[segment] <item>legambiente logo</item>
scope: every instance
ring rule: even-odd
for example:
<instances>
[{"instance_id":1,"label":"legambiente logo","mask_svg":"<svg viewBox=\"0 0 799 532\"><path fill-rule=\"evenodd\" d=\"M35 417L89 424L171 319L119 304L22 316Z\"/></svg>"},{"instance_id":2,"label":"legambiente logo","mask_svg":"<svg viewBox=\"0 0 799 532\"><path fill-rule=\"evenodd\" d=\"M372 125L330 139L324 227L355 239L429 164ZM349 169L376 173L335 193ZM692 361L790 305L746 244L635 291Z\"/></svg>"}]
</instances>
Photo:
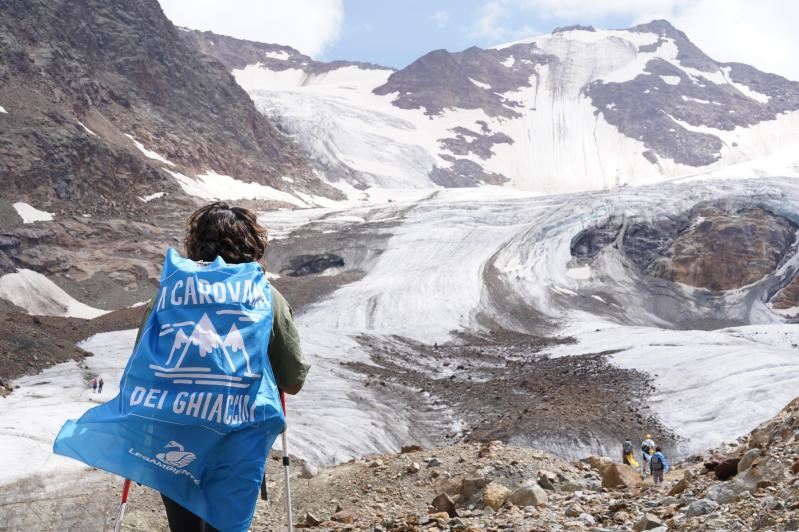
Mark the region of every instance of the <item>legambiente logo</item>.
<instances>
[{"instance_id":1,"label":"legambiente logo","mask_svg":"<svg viewBox=\"0 0 799 532\"><path fill-rule=\"evenodd\" d=\"M171 441L164 446L165 450L157 454L155 458L147 456L131 448L129 450L129 454L177 475L184 475L190 477L195 484L199 486L200 482L189 470L183 469L196 459L196 454L185 450L182 444L174 441Z\"/></svg>"}]
</instances>

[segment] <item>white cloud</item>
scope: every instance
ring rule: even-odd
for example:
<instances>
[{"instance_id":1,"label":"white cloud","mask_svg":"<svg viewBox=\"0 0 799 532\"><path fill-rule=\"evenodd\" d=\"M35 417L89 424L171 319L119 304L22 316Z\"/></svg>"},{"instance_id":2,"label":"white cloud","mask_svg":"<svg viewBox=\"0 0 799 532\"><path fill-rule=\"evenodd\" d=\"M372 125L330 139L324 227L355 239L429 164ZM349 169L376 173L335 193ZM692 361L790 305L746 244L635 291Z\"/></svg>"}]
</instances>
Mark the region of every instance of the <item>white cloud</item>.
<instances>
[{"instance_id":1,"label":"white cloud","mask_svg":"<svg viewBox=\"0 0 799 532\"><path fill-rule=\"evenodd\" d=\"M686 34L697 46L714 59L725 62L736 61L750 64L761 70L776 73L799 81L799 63L793 59L799 49L799 33L795 28L799 15L799 2L790 0L653 0L488 0L482 6L470 30L472 36L497 43L519 37L529 37L536 34L520 35L522 21L533 19L536 23L539 19L563 21L557 25L579 24L594 24L600 26L604 17L625 18L633 24L659 18L667 19Z\"/></svg>"},{"instance_id":2,"label":"white cloud","mask_svg":"<svg viewBox=\"0 0 799 532\"><path fill-rule=\"evenodd\" d=\"M492 0L483 5L478 11L478 16L469 32L471 37L485 39L495 44L500 42L514 40L520 38L533 36L542 33L526 25L519 27L515 25L514 14L519 10L524 11L534 6L528 6L507 0Z\"/></svg>"},{"instance_id":3,"label":"white cloud","mask_svg":"<svg viewBox=\"0 0 799 532\"><path fill-rule=\"evenodd\" d=\"M432 16L433 20L440 29L446 28L449 22L449 13L444 10L440 10L435 12Z\"/></svg>"},{"instance_id":4,"label":"white cloud","mask_svg":"<svg viewBox=\"0 0 799 532\"><path fill-rule=\"evenodd\" d=\"M692 41L711 57L719 61L734 61L747 63L761 70L778 74L799 81L799 62L794 58L799 50L799 34L796 30L796 24L799 19L799 3L792 0L762 0L755 2L748 0L701 0L687 5L675 13L670 19L674 25L686 33Z\"/></svg>"},{"instance_id":5,"label":"white cloud","mask_svg":"<svg viewBox=\"0 0 799 532\"><path fill-rule=\"evenodd\" d=\"M337 40L343 20L343 9L341 0L159 0L163 10L174 24L194 29L205 30L248 40L289 45L308 55L317 56Z\"/></svg>"}]
</instances>

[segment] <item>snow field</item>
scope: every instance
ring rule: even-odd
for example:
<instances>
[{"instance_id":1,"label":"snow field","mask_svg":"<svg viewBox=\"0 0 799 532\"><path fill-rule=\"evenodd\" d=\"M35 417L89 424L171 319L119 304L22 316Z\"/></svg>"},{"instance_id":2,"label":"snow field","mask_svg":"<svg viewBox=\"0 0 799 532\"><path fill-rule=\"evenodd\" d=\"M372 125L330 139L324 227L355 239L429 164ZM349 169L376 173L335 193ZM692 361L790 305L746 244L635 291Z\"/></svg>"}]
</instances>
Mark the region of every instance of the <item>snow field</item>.
<instances>
[{"instance_id":1,"label":"snow field","mask_svg":"<svg viewBox=\"0 0 799 532\"><path fill-rule=\"evenodd\" d=\"M13 382L20 387L6 398L0 398L0 450L0 485L23 477L76 471L88 467L76 461L52 453L53 441L66 419L79 417L89 408L114 397L118 392L118 383L134 343L136 330L97 334L78 345L96 355L85 359L86 369L82 369L77 362L72 361L51 367L37 375L27 376ZM93 394L89 383L95 375L104 379L103 394Z\"/></svg>"},{"instance_id":2,"label":"snow field","mask_svg":"<svg viewBox=\"0 0 799 532\"><path fill-rule=\"evenodd\" d=\"M16 273L5 274L0 279L0 297L24 309L31 315L48 315L91 319L109 312L89 306L75 299L42 274L26 269L18 269Z\"/></svg>"},{"instance_id":3,"label":"snow field","mask_svg":"<svg viewBox=\"0 0 799 532\"><path fill-rule=\"evenodd\" d=\"M442 190L427 196L416 194L390 204L268 212L258 217L278 240L309 223L326 223L331 229L392 219L393 225L379 230L387 236L385 246L361 279L343 286L296 317L305 353L313 367L302 394L288 399L291 452L320 464L342 461L355 456L391 451L410 441L425 443L426 435L416 432L419 413L390 402L390 398L360 384L361 376L341 364L345 362L371 363L368 350L357 340L363 334L388 340L393 334L428 343L452 340L452 331L482 331L478 316L484 312L500 322L510 319L502 299L494 300L484 277L489 266L499 274L498 282L535 311L559 324L561 334L575 336L580 343L550 350L556 356L620 349L611 359L614 364L647 372L656 386L651 405L667 426L686 439L682 452L708 447L742 434L780 409L796 391L796 333L761 302L750 302L746 290L730 291L724 305L738 312L757 312L762 325L711 332L659 329L671 326L647 307L652 296L618 254L602 253L588 266L575 264L570 253L570 241L581 229L612 217L659 217L681 212L703 199L754 194L769 198L774 209L796 212L797 186L790 180L696 182L689 190L678 183L576 195L540 196L500 187ZM13 460L21 460L25 442L32 439L42 444L27 468L37 472L61 466L49 453L49 443L66 417L76 417L92 403L86 388L90 372L105 374L108 397L112 396L133 341L131 332L95 336L83 346L97 353L86 372L69 362L16 382L22 387L5 400L0 417L2 445L13 450ZM688 306L702 290L676 287Z\"/></svg>"},{"instance_id":4,"label":"snow field","mask_svg":"<svg viewBox=\"0 0 799 532\"><path fill-rule=\"evenodd\" d=\"M25 224L38 222L39 221L52 221L54 214L37 209L26 203L22 202L17 202L12 205Z\"/></svg>"},{"instance_id":5,"label":"snow field","mask_svg":"<svg viewBox=\"0 0 799 532\"><path fill-rule=\"evenodd\" d=\"M500 95L519 104L521 118L490 117L480 110L448 109L436 116L426 115L423 109L401 109L391 104L397 95L376 96L372 90L386 82L391 70L370 70L349 66L319 74L309 74L299 69L271 71L259 63L233 72L238 81L251 95L260 111L287 127L305 150L325 168L325 178L334 183L359 182L372 187L435 188L428 175L435 166L447 168L453 164L440 157L447 152L439 141L454 137L453 128L461 126L480 133L483 121L493 133L505 133L514 143L493 145L493 155L485 161L473 153L459 156L509 178L513 187L546 194L606 189L615 186L649 184L665 178L680 178L706 174L757 177L764 175L799 176L799 166L791 156L799 146L797 111L751 127L725 131L696 127L675 120L675 127L705 131L722 139L721 159L708 167L696 168L660 158L654 165L642 156L647 149L641 140L627 137L610 125L583 94L583 88L593 82L626 82L644 73L647 62L661 58L683 71L691 83L728 85L760 103L768 103L768 97L730 79L728 66L709 73L683 66L678 59L679 52L675 41L654 34L611 30L589 31L573 30L502 45L497 48L532 42L544 53L560 58L556 63L538 65L530 87ZM683 77L661 76L665 83L678 85ZM476 87L492 90L485 82L470 80ZM517 59L509 57L502 63L510 69ZM639 47L656 45L643 52Z\"/></svg>"},{"instance_id":6,"label":"snow field","mask_svg":"<svg viewBox=\"0 0 799 532\"><path fill-rule=\"evenodd\" d=\"M612 362L619 367L643 371L651 377L657 390L651 398L649 406L665 425L685 439L678 450L684 455L702 451L746 434L763 421L773 417L795 396L799 387L799 350L790 346L799 340L795 326L781 324L754 326L713 331L678 331L647 327L620 327L610 324L593 323L590 330L582 324L563 332L578 337L578 344L551 349L548 354L555 356L621 350L611 356Z\"/></svg>"}]
</instances>

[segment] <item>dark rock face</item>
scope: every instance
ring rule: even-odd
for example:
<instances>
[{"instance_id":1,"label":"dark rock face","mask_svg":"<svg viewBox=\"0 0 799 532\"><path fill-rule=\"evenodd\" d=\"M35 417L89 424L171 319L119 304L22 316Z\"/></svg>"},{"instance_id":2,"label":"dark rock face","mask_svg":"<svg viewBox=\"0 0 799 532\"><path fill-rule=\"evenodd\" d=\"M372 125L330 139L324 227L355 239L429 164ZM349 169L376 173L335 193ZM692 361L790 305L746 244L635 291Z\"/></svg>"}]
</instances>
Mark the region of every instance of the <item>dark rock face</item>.
<instances>
[{"instance_id":1,"label":"dark rock face","mask_svg":"<svg viewBox=\"0 0 799 532\"><path fill-rule=\"evenodd\" d=\"M311 74L321 74L329 71L348 66L356 66L361 69L389 70L393 69L370 63L346 61L319 62L291 47L282 45L254 42L217 34L207 31L188 30L181 28L180 36L193 47L221 62L229 70L240 69L252 64L261 63L270 70L279 71L290 69L299 69Z\"/></svg>"},{"instance_id":2,"label":"dark rock face","mask_svg":"<svg viewBox=\"0 0 799 532\"><path fill-rule=\"evenodd\" d=\"M571 255L574 257L589 259L595 257L606 247L616 242L622 223L611 221L601 227L596 227L582 231L573 237L571 244Z\"/></svg>"},{"instance_id":3,"label":"dark rock face","mask_svg":"<svg viewBox=\"0 0 799 532\"><path fill-rule=\"evenodd\" d=\"M287 268L281 269L281 274L293 277L299 277L314 274L318 274L332 268L340 268L345 266L343 258L334 254L322 254L320 255L302 255L292 258Z\"/></svg>"},{"instance_id":4,"label":"dark rock face","mask_svg":"<svg viewBox=\"0 0 799 532\"><path fill-rule=\"evenodd\" d=\"M649 274L678 282L715 291L731 290L745 286L761 279L775 269L795 240L796 226L787 220L759 208L733 213L722 212L715 209L706 209L699 213L703 219L678 236L662 258L656 260L648 269Z\"/></svg>"},{"instance_id":5,"label":"dark rock face","mask_svg":"<svg viewBox=\"0 0 799 532\"><path fill-rule=\"evenodd\" d=\"M717 135L692 129L701 126L727 131L774 119L782 113L799 109L799 83L740 64L716 62L705 54L680 31L663 19L627 29L634 33L653 33L659 36L657 42L638 47L638 53L653 53L673 43L677 48L676 63L654 56L634 79L621 82L594 81L583 87L582 92L588 96L599 114L626 136L643 141L646 148L643 157L656 166L662 158L693 167L706 166L720 160L723 142ZM516 118L536 109L524 109L521 104L503 96L506 92L532 86L542 65L548 65L568 75L570 58L545 54L532 43L522 43L498 50L473 47L458 53L438 50L425 55L407 67L391 75L386 83L373 91L378 95L397 94L394 104L403 109L423 108L428 115L439 115L447 109L481 109L493 117ZM593 27L571 26L557 29L552 34L564 34L570 31L596 31ZM554 87L566 84L568 79L550 79ZM457 139L446 139L447 147L459 145Z\"/></svg>"},{"instance_id":6,"label":"dark rock face","mask_svg":"<svg viewBox=\"0 0 799 532\"><path fill-rule=\"evenodd\" d=\"M521 114L513 108L519 105L502 97L502 93L530 86L530 77L536 75L536 65L549 63L554 58L540 53L534 46L521 44L498 50L485 50L475 47L456 53L451 53L445 50L437 50L426 54L404 69L392 74L384 85L373 90L374 94L385 95L398 92L399 96L394 100L394 104L403 109L424 108L428 115L441 114L446 108L482 109L490 116L516 117ZM502 63L512 56L516 59L510 67ZM487 88L477 84L486 84Z\"/></svg>"},{"instance_id":7,"label":"dark rock face","mask_svg":"<svg viewBox=\"0 0 799 532\"><path fill-rule=\"evenodd\" d=\"M173 179L158 168L163 165L143 156L124 134L132 134L141 143L178 165L174 169L188 174L212 171L281 188L280 175L289 173L298 178L299 187L312 181L304 161L290 141L273 127L220 63L198 52L182 40L177 29L164 16L156 0L134 2L42 0L6 0L0 18L0 100L9 113L0 115L0 176L8 196L34 198L39 205L70 212L80 203L80 213L113 213L141 206L136 196L159 191L180 192Z\"/></svg>"},{"instance_id":8,"label":"dark rock face","mask_svg":"<svg viewBox=\"0 0 799 532\"><path fill-rule=\"evenodd\" d=\"M457 136L454 138L449 138L441 140L441 145L454 155L464 156L473 153L485 160L490 158L493 154L492 147L496 144L506 143L513 144L513 140L507 135L503 133L496 133L490 134L482 133L478 133L463 127L457 127L452 130Z\"/></svg>"},{"instance_id":9,"label":"dark rock face","mask_svg":"<svg viewBox=\"0 0 799 532\"><path fill-rule=\"evenodd\" d=\"M431 181L441 186L448 187L475 187L482 183L497 184L501 184L509 180L500 174L486 172L481 166L473 161L466 159L459 159L446 155L442 155L443 158L452 162L452 166L448 168L436 167L429 174Z\"/></svg>"},{"instance_id":10,"label":"dark rock face","mask_svg":"<svg viewBox=\"0 0 799 532\"><path fill-rule=\"evenodd\" d=\"M799 84L776 75L764 73L748 65L715 62L694 45L684 34L665 21L654 21L629 30L637 32L657 33L662 38L653 45L639 48L639 52L654 52L670 38L678 48L677 59L681 66L698 70L700 74L693 77L673 64L658 58L650 60L642 73L630 81L608 83L598 80L586 87L585 91L604 118L628 137L642 140L650 151L646 158L655 164L654 156L672 159L678 163L694 166L705 166L719 160L723 141L714 135L693 131L682 125L703 126L729 131L737 127L747 127L765 120L774 120L780 113L799 109ZM708 78L719 76L721 71L727 80L742 84L768 98L768 102L758 101L730 84L716 84ZM680 79L678 84L668 84L661 76L669 76Z\"/></svg>"},{"instance_id":11,"label":"dark rock face","mask_svg":"<svg viewBox=\"0 0 799 532\"><path fill-rule=\"evenodd\" d=\"M783 288L773 297L771 301L773 308L783 310L795 307L799 307L799 272L793 275L793 277L784 288Z\"/></svg>"},{"instance_id":12,"label":"dark rock face","mask_svg":"<svg viewBox=\"0 0 799 532\"><path fill-rule=\"evenodd\" d=\"M571 255L584 261L596 257L606 246L619 245L624 254L644 273L676 282L713 291L724 291L743 287L761 279L775 270L793 245L797 227L790 221L761 208L750 208L737 210L705 205L679 216L646 222L638 221L627 222L610 220L601 226L586 229L572 238ZM785 308L791 307L793 289L781 301Z\"/></svg>"}]
</instances>

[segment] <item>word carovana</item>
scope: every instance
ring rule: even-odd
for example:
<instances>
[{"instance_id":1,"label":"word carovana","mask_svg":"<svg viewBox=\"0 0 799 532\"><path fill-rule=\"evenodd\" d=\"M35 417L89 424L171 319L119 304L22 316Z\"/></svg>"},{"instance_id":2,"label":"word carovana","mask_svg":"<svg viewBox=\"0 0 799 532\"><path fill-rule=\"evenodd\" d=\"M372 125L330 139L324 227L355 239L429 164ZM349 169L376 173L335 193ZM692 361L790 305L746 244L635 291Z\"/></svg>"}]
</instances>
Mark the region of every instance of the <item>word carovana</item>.
<instances>
[{"instance_id":1,"label":"word carovana","mask_svg":"<svg viewBox=\"0 0 799 532\"><path fill-rule=\"evenodd\" d=\"M255 283L250 279L211 283L205 280L192 277L188 277L183 280L178 280L172 284L162 287L158 297L157 311L161 311L169 304L174 307L179 306L234 303L249 305L256 308L267 306L268 300L264 292L264 283Z\"/></svg>"}]
</instances>

